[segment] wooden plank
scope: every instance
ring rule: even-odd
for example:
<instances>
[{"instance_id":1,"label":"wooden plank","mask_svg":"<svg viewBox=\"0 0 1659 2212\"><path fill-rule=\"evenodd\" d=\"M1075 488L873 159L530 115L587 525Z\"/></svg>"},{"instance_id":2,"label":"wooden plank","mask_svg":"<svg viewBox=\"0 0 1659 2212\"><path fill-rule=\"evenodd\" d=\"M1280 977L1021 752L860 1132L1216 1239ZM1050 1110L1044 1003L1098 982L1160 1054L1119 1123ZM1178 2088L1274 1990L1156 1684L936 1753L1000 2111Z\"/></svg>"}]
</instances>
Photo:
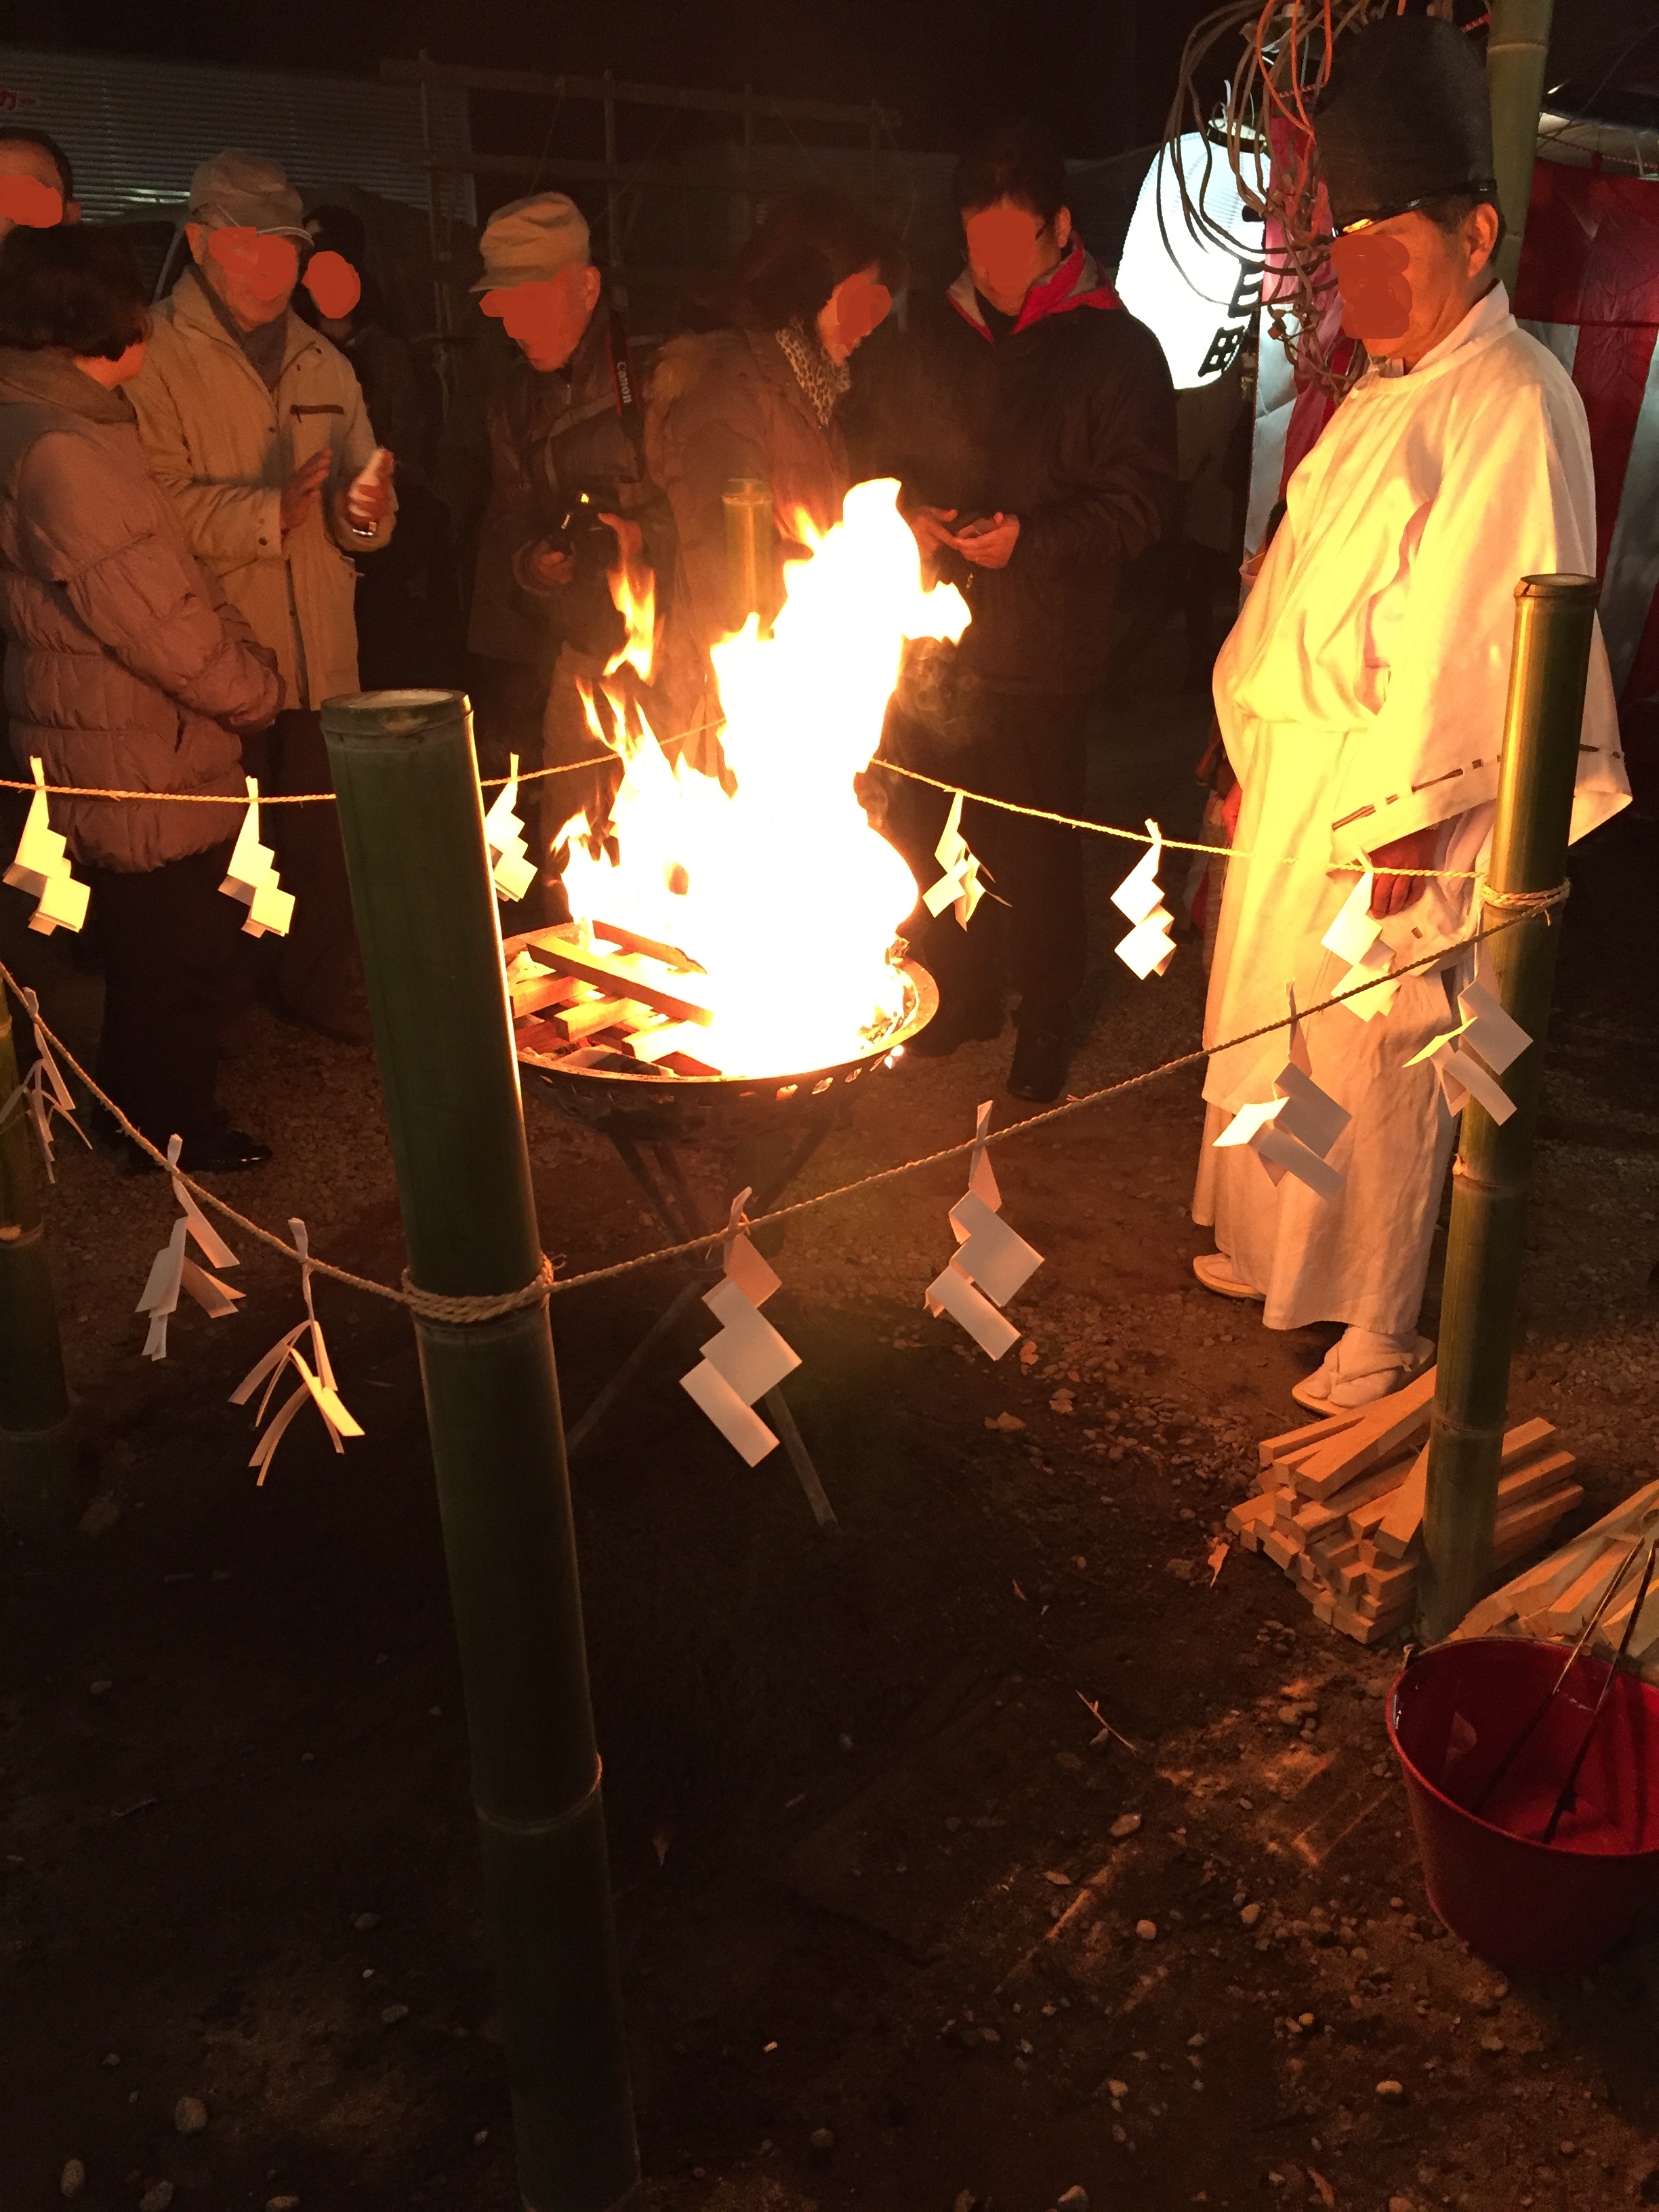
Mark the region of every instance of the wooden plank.
<instances>
[{"instance_id":1,"label":"wooden plank","mask_svg":"<svg viewBox=\"0 0 1659 2212\"><path fill-rule=\"evenodd\" d=\"M1259 1447L1261 1466L1266 1468L1278 1460L1304 1451L1310 1446L1328 1442L1335 1435L1358 1424L1365 1409L1346 1409L1280 1435L1262 1440Z\"/></svg>"},{"instance_id":2,"label":"wooden plank","mask_svg":"<svg viewBox=\"0 0 1659 2212\"><path fill-rule=\"evenodd\" d=\"M1338 1607L1332 1624L1355 1641L1364 1645L1379 1642L1403 1624L1411 1613L1413 1601L1409 1601L1396 1609L1370 1620L1352 1610Z\"/></svg>"},{"instance_id":3,"label":"wooden plank","mask_svg":"<svg viewBox=\"0 0 1659 2212\"><path fill-rule=\"evenodd\" d=\"M1226 1526L1236 1533L1243 1534L1247 1528L1273 1518L1275 1511L1275 1500L1271 1494L1258 1492L1241 1501L1231 1509L1226 1517Z\"/></svg>"},{"instance_id":4,"label":"wooden plank","mask_svg":"<svg viewBox=\"0 0 1659 2212\"><path fill-rule=\"evenodd\" d=\"M573 1042L581 1042L599 1031L611 1028L632 1029L649 1022L653 1009L640 1001L605 997L576 1001L562 1008L554 1016L553 1025L561 1036Z\"/></svg>"},{"instance_id":5,"label":"wooden plank","mask_svg":"<svg viewBox=\"0 0 1659 2212\"><path fill-rule=\"evenodd\" d=\"M1553 1486L1571 1472L1577 1463L1572 1452L1565 1449L1542 1453L1534 1459L1523 1460L1500 1478L1498 1493L1498 1510L1499 1514L1528 1498Z\"/></svg>"},{"instance_id":6,"label":"wooden plank","mask_svg":"<svg viewBox=\"0 0 1659 2212\"><path fill-rule=\"evenodd\" d=\"M1350 1513L1374 1499L1395 1492L1405 1478L1410 1461L1403 1454L1370 1471L1323 1500L1313 1500L1303 1505L1295 1516L1299 1526L1311 1536L1336 1523L1346 1522Z\"/></svg>"},{"instance_id":7,"label":"wooden plank","mask_svg":"<svg viewBox=\"0 0 1659 2212\"><path fill-rule=\"evenodd\" d=\"M543 970L537 976L519 981L509 977L509 993L513 1016L518 1020L552 1005L568 1003L576 996L579 988L574 980Z\"/></svg>"},{"instance_id":8,"label":"wooden plank","mask_svg":"<svg viewBox=\"0 0 1659 2212\"><path fill-rule=\"evenodd\" d=\"M625 1041L626 1049L637 1060L653 1066L677 1054L698 1059L706 1072L712 1074L720 1072L707 1057L707 1031L696 1024L669 1022L631 1034Z\"/></svg>"},{"instance_id":9,"label":"wooden plank","mask_svg":"<svg viewBox=\"0 0 1659 2212\"><path fill-rule=\"evenodd\" d=\"M1364 1595L1372 1613L1387 1610L1390 1603L1402 1597L1415 1588L1418 1571L1416 1562L1409 1562L1395 1566L1378 1566L1368 1571L1364 1578Z\"/></svg>"},{"instance_id":10,"label":"wooden plank","mask_svg":"<svg viewBox=\"0 0 1659 2212\"><path fill-rule=\"evenodd\" d=\"M676 973L706 975L708 970L678 947L652 939L618 924L596 920L590 924L593 935L623 950L648 956Z\"/></svg>"},{"instance_id":11,"label":"wooden plank","mask_svg":"<svg viewBox=\"0 0 1659 2212\"><path fill-rule=\"evenodd\" d=\"M526 942L534 957L547 967L651 1007L676 1019L708 1026L714 1020L712 1011L687 994L679 974L643 953L607 950L603 945L580 943L572 926L537 932Z\"/></svg>"},{"instance_id":12,"label":"wooden plank","mask_svg":"<svg viewBox=\"0 0 1659 2212\"><path fill-rule=\"evenodd\" d=\"M1262 1535L1262 1547L1277 1565L1288 1571L1297 1554L1293 1547L1285 1540L1281 1533L1276 1528Z\"/></svg>"},{"instance_id":13,"label":"wooden plank","mask_svg":"<svg viewBox=\"0 0 1659 2212\"><path fill-rule=\"evenodd\" d=\"M1389 1510L1376 1526L1372 1537L1379 1553L1388 1558L1402 1559L1418 1536L1424 1510L1429 1448L1425 1443L1417 1454Z\"/></svg>"},{"instance_id":14,"label":"wooden plank","mask_svg":"<svg viewBox=\"0 0 1659 2212\"><path fill-rule=\"evenodd\" d=\"M1304 1495L1322 1498L1331 1495L1346 1482L1389 1458L1429 1422L1435 1389L1435 1369L1431 1367L1401 1389L1361 1410L1369 1417L1353 1431L1334 1437L1297 1472L1297 1486Z\"/></svg>"},{"instance_id":15,"label":"wooden plank","mask_svg":"<svg viewBox=\"0 0 1659 2212\"><path fill-rule=\"evenodd\" d=\"M1379 1551L1394 1559L1404 1559L1419 1535L1424 1508L1428 1450L1426 1444L1419 1453L1390 1509L1377 1525L1374 1537ZM1499 1477L1498 1511L1545 1487L1574 1464L1571 1454L1561 1452L1519 1468L1510 1477ZM1527 1454L1556 1433L1553 1424L1534 1419L1506 1433L1499 1467L1516 1468L1516 1462L1525 1462Z\"/></svg>"}]
</instances>

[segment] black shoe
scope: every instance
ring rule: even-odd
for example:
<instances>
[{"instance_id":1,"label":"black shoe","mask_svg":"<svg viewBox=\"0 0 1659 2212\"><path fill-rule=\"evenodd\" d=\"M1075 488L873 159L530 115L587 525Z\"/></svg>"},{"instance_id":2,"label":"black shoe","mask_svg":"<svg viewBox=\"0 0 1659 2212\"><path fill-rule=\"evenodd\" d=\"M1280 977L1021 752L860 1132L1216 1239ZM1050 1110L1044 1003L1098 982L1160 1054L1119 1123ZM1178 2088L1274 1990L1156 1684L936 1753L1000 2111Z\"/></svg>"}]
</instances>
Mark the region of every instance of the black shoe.
<instances>
[{"instance_id":1,"label":"black shoe","mask_svg":"<svg viewBox=\"0 0 1659 2212\"><path fill-rule=\"evenodd\" d=\"M273 1158L272 1148L242 1132L227 1128L204 1139L181 1146L179 1166L191 1175L240 1172L259 1168ZM161 1172L156 1163L129 1139L124 1141L122 1164L125 1173L133 1176Z\"/></svg>"},{"instance_id":2,"label":"black shoe","mask_svg":"<svg viewBox=\"0 0 1659 2212\"><path fill-rule=\"evenodd\" d=\"M1017 1043L1006 1084L1009 1093L1018 1098L1047 1104L1058 1098L1068 1069L1069 1054L1066 1037L1058 1030L1023 1026L1017 1031Z\"/></svg>"},{"instance_id":3,"label":"black shoe","mask_svg":"<svg viewBox=\"0 0 1659 2212\"><path fill-rule=\"evenodd\" d=\"M1004 1018L1000 1007L969 1004L955 1007L942 1007L927 1026L907 1043L907 1054L926 1058L950 1057L964 1042L993 1040L1000 1033Z\"/></svg>"}]
</instances>

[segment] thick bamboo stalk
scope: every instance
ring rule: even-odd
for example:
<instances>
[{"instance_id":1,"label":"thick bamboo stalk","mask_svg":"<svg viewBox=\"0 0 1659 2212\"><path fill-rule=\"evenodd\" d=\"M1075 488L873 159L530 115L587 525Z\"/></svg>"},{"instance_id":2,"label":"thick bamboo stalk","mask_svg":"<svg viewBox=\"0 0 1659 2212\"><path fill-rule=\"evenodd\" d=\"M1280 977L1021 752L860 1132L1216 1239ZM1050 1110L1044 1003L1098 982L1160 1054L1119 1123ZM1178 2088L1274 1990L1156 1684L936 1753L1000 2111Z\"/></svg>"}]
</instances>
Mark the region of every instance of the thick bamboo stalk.
<instances>
[{"instance_id":1,"label":"thick bamboo stalk","mask_svg":"<svg viewBox=\"0 0 1659 2212\"><path fill-rule=\"evenodd\" d=\"M1425 1563L1419 1583L1420 1626L1430 1641L1449 1633L1476 1599L1489 1566L1523 1243L1526 1199L1539 1109L1543 1059L1562 919L1540 912L1490 939L1490 975L1504 1006L1534 1040L1502 1079L1516 1110L1499 1126L1472 1098L1463 1109L1445 1269L1423 1529ZM1564 575L1526 578L1516 587L1516 622L1488 882L1498 895L1549 891L1564 878L1598 586L1591 577ZM1486 908L1489 921L1508 920L1502 908Z\"/></svg>"},{"instance_id":2,"label":"thick bamboo stalk","mask_svg":"<svg viewBox=\"0 0 1659 2212\"><path fill-rule=\"evenodd\" d=\"M512 2094L521 2197L530 2212L605 2212L631 2191L639 2172L623 2040L597 1754L591 1711L562 1429L546 1299L501 1317L476 1322L415 1322L467 1709L474 1794ZM501 1296L535 1279L541 1256L467 702L455 693L405 691L335 699L322 708L366 973L412 1279L421 1288L453 1296Z\"/></svg>"},{"instance_id":3,"label":"thick bamboo stalk","mask_svg":"<svg viewBox=\"0 0 1659 2212\"><path fill-rule=\"evenodd\" d=\"M1508 232L1495 259L1497 273L1513 297L1527 219L1554 0L1491 0L1491 21L1486 58L1493 131L1495 174Z\"/></svg>"},{"instance_id":4,"label":"thick bamboo stalk","mask_svg":"<svg viewBox=\"0 0 1659 2212\"><path fill-rule=\"evenodd\" d=\"M51 1537L71 1526L76 1511L75 1438L28 1122L21 1095L10 1005L0 986L0 1106L8 1108L0 1124L0 1520L12 1534L25 1537Z\"/></svg>"}]
</instances>

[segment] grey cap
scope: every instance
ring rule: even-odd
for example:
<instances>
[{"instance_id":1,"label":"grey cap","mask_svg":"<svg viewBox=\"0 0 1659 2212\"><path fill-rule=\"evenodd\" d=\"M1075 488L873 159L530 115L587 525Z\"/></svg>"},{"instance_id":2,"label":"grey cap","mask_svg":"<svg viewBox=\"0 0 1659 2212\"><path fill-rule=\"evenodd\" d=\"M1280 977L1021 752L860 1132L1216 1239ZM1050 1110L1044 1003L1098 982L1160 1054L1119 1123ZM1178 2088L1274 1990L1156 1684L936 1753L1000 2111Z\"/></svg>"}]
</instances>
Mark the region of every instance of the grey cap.
<instances>
[{"instance_id":1,"label":"grey cap","mask_svg":"<svg viewBox=\"0 0 1659 2212\"><path fill-rule=\"evenodd\" d=\"M483 273L471 289L478 293L550 278L571 264L586 264L591 257L588 224L576 204L564 192L550 191L514 201L496 210L483 230L479 242Z\"/></svg>"},{"instance_id":2,"label":"grey cap","mask_svg":"<svg viewBox=\"0 0 1659 2212\"><path fill-rule=\"evenodd\" d=\"M311 239L302 225L303 203L279 163L234 148L221 152L199 165L191 179L188 217L217 227L249 228L265 234L285 234L308 244Z\"/></svg>"}]
</instances>

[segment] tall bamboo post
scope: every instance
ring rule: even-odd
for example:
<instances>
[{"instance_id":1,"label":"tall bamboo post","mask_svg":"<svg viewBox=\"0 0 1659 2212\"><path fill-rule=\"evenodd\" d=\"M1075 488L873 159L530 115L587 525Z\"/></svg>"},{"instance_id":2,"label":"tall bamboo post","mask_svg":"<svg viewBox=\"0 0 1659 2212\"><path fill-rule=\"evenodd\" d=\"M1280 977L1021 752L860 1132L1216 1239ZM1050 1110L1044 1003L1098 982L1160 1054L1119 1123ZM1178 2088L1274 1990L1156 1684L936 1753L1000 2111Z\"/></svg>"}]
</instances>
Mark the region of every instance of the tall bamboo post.
<instances>
[{"instance_id":1,"label":"tall bamboo post","mask_svg":"<svg viewBox=\"0 0 1659 2212\"><path fill-rule=\"evenodd\" d=\"M495 1319L415 1318L464 1686L474 1793L514 2108L520 2184L528 2212L605 2212L628 2195L638 2175L562 1421L545 1292ZM497 1297L535 1283L543 1267L467 701L453 692L358 694L323 706L414 1285L452 1297Z\"/></svg>"},{"instance_id":2,"label":"tall bamboo post","mask_svg":"<svg viewBox=\"0 0 1659 2212\"><path fill-rule=\"evenodd\" d=\"M1429 1449L1419 1597L1421 1630L1431 1641L1449 1634L1475 1600L1489 1567L1523 1242L1526 1197L1539 1110L1543 1059L1561 925L1559 914L1540 911L1491 938L1489 969L1504 1006L1534 1040L1504 1076L1516 1111L1500 1126L1472 1098L1463 1108L1441 1310L1437 1388ZM1488 882L1498 900L1486 913L1492 923L1510 920L1501 902L1553 890L1564 878L1598 585L1590 576L1557 575L1526 578L1517 586L1515 636Z\"/></svg>"},{"instance_id":3,"label":"tall bamboo post","mask_svg":"<svg viewBox=\"0 0 1659 2212\"><path fill-rule=\"evenodd\" d=\"M27 1112L21 1095L11 1009L4 988L0 987L0 1522L19 1537L47 1537L71 1527L76 1510L75 1437Z\"/></svg>"},{"instance_id":4,"label":"tall bamboo post","mask_svg":"<svg viewBox=\"0 0 1659 2212\"><path fill-rule=\"evenodd\" d=\"M1493 132L1495 173L1507 234L1495 259L1496 271L1513 298L1527 219L1554 0L1492 0L1486 59Z\"/></svg>"}]
</instances>

